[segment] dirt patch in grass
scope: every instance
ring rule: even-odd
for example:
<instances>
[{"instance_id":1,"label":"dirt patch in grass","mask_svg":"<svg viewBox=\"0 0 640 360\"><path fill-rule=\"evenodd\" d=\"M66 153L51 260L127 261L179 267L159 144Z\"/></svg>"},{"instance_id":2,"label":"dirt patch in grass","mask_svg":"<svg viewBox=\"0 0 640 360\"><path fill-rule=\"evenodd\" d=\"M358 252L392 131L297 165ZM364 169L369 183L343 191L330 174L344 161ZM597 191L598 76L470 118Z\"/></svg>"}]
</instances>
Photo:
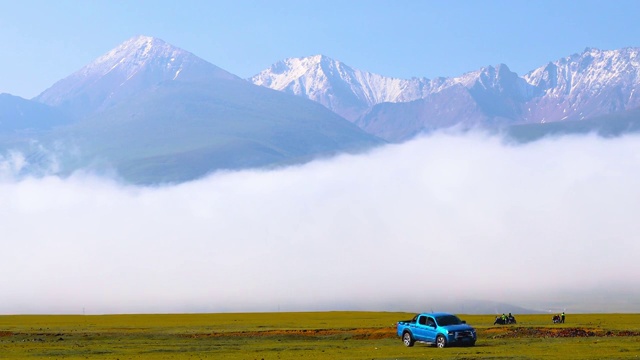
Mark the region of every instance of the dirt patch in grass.
<instances>
[{"instance_id":1,"label":"dirt patch in grass","mask_svg":"<svg viewBox=\"0 0 640 360\"><path fill-rule=\"evenodd\" d=\"M366 340L390 338L397 337L395 328L358 328L356 329L311 329L279 330L249 331L227 332L218 332L195 334L186 335L184 336L195 338L220 337L341 337L362 340Z\"/></svg>"},{"instance_id":2,"label":"dirt patch in grass","mask_svg":"<svg viewBox=\"0 0 640 360\"><path fill-rule=\"evenodd\" d=\"M379 328L377 329L365 329L364 333L355 335L352 337L355 339L376 339L395 338L397 337L397 333L395 328L385 328L381 329Z\"/></svg>"},{"instance_id":3,"label":"dirt patch in grass","mask_svg":"<svg viewBox=\"0 0 640 360\"><path fill-rule=\"evenodd\" d=\"M292 337L315 338L326 338L330 337L347 339L366 340L397 338L396 328L352 328L354 329L305 329L249 331L219 332L191 334L185 334L184 337L201 338L266 337ZM591 337L627 337L640 336L640 331L613 331L600 329L580 328L576 327L570 328L521 327L497 327L480 330L478 334L480 338L568 338Z\"/></svg>"},{"instance_id":4,"label":"dirt patch in grass","mask_svg":"<svg viewBox=\"0 0 640 360\"><path fill-rule=\"evenodd\" d=\"M519 327L512 328L494 328L486 330L485 333L486 334L493 338L518 338L522 337L545 338L565 338L588 337L594 337L617 336L625 337L640 336L640 332L636 331L613 331L600 329L578 328L541 328Z\"/></svg>"}]
</instances>

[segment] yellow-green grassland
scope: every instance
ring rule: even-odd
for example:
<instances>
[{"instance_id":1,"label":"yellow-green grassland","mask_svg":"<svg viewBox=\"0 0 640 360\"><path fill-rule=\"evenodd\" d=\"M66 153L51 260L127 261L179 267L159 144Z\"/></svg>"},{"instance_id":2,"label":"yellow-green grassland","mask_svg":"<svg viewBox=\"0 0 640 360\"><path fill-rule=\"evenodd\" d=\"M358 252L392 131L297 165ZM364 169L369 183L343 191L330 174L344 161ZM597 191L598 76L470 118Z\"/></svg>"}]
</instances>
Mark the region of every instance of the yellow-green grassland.
<instances>
[{"instance_id":1,"label":"yellow-green grassland","mask_svg":"<svg viewBox=\"0 0 640 360\"><path fill-rule=\"evenodd\" d=\"M415 314L384 312L293 312L285 313L162 314L156 315L0 315L0 359L260 359L513 359L640 359L640 314L568 314L565 324L552 324L551 315L516 315L518 325L493 325L494 315L459 315L478 330L478 341L475 347L452 347L440 349L419 343L410 348L405 347L395 333L396 321L410 319Z\"/></svg>"}]
</instances>

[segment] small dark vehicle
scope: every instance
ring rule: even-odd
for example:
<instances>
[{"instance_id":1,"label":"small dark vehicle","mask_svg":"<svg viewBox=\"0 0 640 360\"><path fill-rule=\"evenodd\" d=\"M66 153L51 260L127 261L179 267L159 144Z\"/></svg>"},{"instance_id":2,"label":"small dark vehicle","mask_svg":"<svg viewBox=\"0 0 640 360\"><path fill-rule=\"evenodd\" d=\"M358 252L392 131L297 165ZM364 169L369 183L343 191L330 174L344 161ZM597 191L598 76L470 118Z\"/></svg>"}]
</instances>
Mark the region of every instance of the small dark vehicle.
<instances>
[{"instance_id":1,"label":"small dark vehicle","mask_svg":"<svg viewBox=\"0 0 640 360\"><path fill-rule=\"evenodd\" d=\"M553 316L552 320L554 324L560 323L562 322L561 320L561 316L559 315L553 315Z\"/></svg>"}]
</instances>

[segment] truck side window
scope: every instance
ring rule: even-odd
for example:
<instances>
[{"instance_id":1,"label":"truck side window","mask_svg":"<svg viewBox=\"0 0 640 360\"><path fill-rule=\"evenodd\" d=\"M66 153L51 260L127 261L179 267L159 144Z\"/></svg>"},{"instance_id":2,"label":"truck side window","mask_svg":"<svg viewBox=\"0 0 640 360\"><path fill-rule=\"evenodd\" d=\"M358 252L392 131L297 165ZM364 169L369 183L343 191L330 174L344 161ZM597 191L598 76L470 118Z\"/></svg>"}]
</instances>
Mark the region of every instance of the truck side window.
<instances>
[{"instance_id":1,"label":"truck side window","mask_svg":"<svg viewBox=\"0 0 640 360\"><path fill-rule=\"evenodd\" d=\"M435 323L434 319L430 318L427 318L427 325L430 326L435 327Z\"/></svg>"},{"instance_id":2,"label":"truck side window","mask_svg":"<svg viewBox=\"0 0 640 360\"><path fill-rule=\"evenodd\" d=\"M426 319L427 318L423 316L419 318L419 324L421 325L425 325L427 323Z\"/></svg>"}]
</instances>

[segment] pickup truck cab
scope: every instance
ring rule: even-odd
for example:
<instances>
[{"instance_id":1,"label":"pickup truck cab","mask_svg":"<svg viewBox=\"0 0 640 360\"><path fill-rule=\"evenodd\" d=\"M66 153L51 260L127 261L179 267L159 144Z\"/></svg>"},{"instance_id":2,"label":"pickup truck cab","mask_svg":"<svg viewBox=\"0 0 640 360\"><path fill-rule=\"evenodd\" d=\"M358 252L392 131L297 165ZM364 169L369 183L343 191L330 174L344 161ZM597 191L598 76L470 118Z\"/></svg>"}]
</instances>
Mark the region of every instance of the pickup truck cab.
<instances>
[{"instance_id":1,"label":"pickup truck cab","mask_svg":"<svg viewBox=\"0 0 640 360\"><path fill-rule=\"evenodd\" d=\"M415 342L422 342L430 344L434 344L439 348L451 345L463 345L474 346L477 338L475 329L461 320L453 314L439 312L437 313L424 313L418 314L411 320L399 321L397 324L397 333L401 338L405 346L409 347L413 346Z\"/></svg>"}]
</instances>

